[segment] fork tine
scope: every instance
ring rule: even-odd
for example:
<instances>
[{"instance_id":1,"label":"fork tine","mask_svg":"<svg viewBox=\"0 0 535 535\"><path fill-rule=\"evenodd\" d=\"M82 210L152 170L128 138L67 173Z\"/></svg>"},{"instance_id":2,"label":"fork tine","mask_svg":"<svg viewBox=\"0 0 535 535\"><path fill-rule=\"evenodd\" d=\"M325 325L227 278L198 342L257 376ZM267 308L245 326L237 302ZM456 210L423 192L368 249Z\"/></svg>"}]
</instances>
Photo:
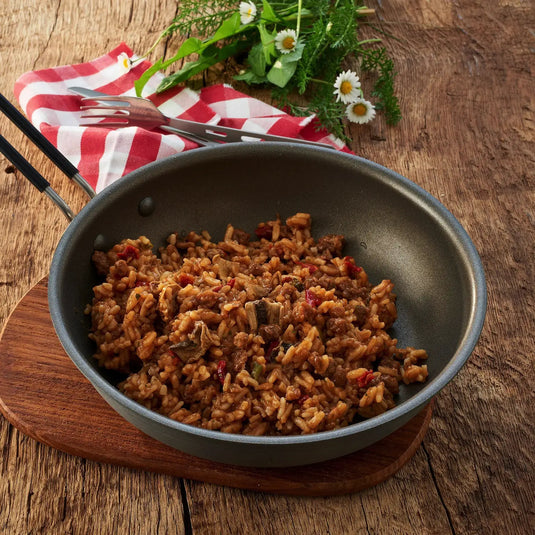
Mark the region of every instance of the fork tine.
<instances>
[{"instance_id":1,"label":"fork tine","mask_svg":"<svg viewBox=\"0 0 535 535\"><path fill-rule=\"evenodd\" d=\"M125 113L129 113L130 111L129 109L125 109L125 106L111 105L88 105L86 106L80 106L80 110L93 110L91 109L100 110L111 110L124 111Z\"/></svg>"},{"instance_id":2,"label":"fork tine","mask_svg":"<svg viewBox=\"0 0 535 535\"><path fill-rule=\"evenodd\" d=\"M131 125L130 125L126 122L105 122L93 123L89 123L85 122L87 123L80 123L80 125L78 126L85 127L95 127L114 128L118 128L128 126L133 126Z\"/></svg>"},{"instance_id":3,"label":"fork tine","mask_svg":"<svg viewBox=\"0 0 535 535\"><path fill-rule=\"evenodd\" d=\"M128 117L128 115L124 114L108 114L102 113L100 114L85 114L80 116L81 119L105 119L109 118L116 119L124 119L123 124L125 124L129 122Z\"/></svg>"},{"instance_id":4,"label":"fork tine","mask_svg":"<svg viewBox=\"0 0 535 535\"><path fill-rule=\"evenodd\" d=\"M105 96L83 97L81 99L83 102L88 101L106 101L123 102L129 104L130 99L134 98L138 98L136 97L116 96L106 95ZM145 99L140 99L143 100Z\"/></svg>"}]
</instances>

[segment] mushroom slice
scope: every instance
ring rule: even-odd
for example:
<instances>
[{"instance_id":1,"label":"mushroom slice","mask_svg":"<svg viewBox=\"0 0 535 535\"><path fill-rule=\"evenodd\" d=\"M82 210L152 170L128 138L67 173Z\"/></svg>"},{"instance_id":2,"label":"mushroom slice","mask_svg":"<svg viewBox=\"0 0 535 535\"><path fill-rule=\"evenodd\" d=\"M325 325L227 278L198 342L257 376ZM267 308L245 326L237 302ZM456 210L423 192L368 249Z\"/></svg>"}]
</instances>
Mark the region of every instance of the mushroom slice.
<instances>
[{"instance_id":1,"label":"mushroom slice","mask_svg":"<svg viewBox=\"0 0 535 535\"><path fill-rule=\"evenodd\" d=\"M282 307L281 303L270 301L266 299L259 299L261 300L252 301L245 303L245 309L249 325L252 331L256 331L260 325L267 324L279 324L280 320L280 312Z\"/></svg>"},{"instance_id":2,"label":"mushroom slice","mask_svg":"<svg viewBox=\"0 0 535 535\"><path fill-rule=\"evenodd\" d=\"M218 266L218 274L220 279L227 278L230 276L236 276L239 272L240 267L239 263L230 261L223 258L219 255L215 255L212 261L213 264Z\"/></svg>"},{"instance_id":3,"label":"mushroom slice","mask_svg":"<svg viewBox=\"0 0 535 535\"><path fill-rule=\"evenodd\" d=\"M219 337L213 333L211 333L207 325L202 321L195 321L194 328L187 340L178 343L170 346L169 348L184 362L197 360L202 357L211 346L215 345L219 345Z\"/></svg>"}]
</instances>

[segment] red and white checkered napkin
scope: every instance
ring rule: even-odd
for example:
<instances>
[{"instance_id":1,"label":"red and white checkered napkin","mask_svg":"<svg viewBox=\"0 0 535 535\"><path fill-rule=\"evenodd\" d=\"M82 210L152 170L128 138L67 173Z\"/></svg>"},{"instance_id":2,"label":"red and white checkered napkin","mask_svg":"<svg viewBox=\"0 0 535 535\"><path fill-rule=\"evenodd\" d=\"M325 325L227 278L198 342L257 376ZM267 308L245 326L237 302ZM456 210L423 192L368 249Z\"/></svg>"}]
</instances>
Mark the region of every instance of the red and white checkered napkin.
<instances>
[{"instance_id":1,"label":"red and white checkered napkin","mask_svg":"<svg viewBox=\"0 0 535 535\"><path fill-rule=\"evenodd\" d=\"M79 169L80 173L98 192L122 176L150 162L197 147L197 144L176 135L134 127L107 129L92 127L81 127L80 97L69 92L67 87L76 86L96 90L113 95L126 95L135 96L134 83L151 64L146 61L137 62L130 70L126 57L136 59L131 49L123 43L107 54L86 63L64 66L25 73L15 83L15 95L21 107L33 124ZM324 130L317 132L313 117L297 118L222 84L207 87L198 92L183 87L171 89L163 94L154 93L164 75L155 75L145 87L144 96L151 99L165 115L212 124L217 124L254 131L329 143L341 151L350 152L341 142Z\"/></svg>"}]
</instances>

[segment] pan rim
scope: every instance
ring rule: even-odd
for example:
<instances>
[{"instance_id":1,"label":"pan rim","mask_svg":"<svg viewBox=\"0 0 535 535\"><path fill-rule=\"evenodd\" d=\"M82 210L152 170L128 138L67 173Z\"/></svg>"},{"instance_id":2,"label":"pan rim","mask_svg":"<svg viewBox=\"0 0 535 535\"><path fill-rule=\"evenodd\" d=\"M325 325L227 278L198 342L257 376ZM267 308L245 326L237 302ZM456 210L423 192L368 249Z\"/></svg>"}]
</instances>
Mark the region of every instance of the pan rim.
<instances>
[{"instance_id":1,"label":"pan rim","mask_svg":"<svg viewBox=\"0 0 535 535\"><path fill-rule=\"evenodd\" d=\"M59 309L61 282L58 277L64 256L63 252L72 238L86 222L95 204L104 196L119 196L124 188L131 187L144 180L147 171L161 171L194 162L201 159L237 155L247 150L243 144L229 144L218 147L205 147L182 153L149 164L132 172L109 186L86 205L66 230L58 245L51 264L48 295L50 312L55 330L66 352L77 367L102 396L102 391L121 407L146 419L151 420L168 429L208 439L217 443L235 443L257 445L295 445L327 442L363 433L399 419L404 415L415 411L431 401L457 374L467 361L478 342L485 320L487 305L487 292L483 264L475 246L465 229L450 211L436 198L414 182L393 170L359 156L319 147L312 147L288 143L261 142L252 149L267 155L290 154L298 148L300 152L323 153L322 157L349 159L372 174L374 179L385 182L421 206L447 230L456 249L463 252L463 258L470 277L470 308L464 334L458 344L458 348L442 371L425 385L420 391L381 415L334 430L305 435L275 436L255 436L225 433L196 427L178 422L145 407L123 394L94 369L72 341Z\"/></svg>"}]
</instances>

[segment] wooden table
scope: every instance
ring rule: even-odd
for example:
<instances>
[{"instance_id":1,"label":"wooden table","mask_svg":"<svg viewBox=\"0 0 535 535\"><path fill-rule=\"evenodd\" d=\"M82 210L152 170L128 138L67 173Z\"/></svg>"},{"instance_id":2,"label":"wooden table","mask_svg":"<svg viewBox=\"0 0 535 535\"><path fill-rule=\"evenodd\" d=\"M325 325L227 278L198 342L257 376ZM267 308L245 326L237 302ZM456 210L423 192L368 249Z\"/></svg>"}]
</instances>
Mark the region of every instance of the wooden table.
<instances>
[{"instance_id":1,"label":"wooden table","mask_svg":"<svg viewBox=\"0 0 535 535\"><path fill-rule=\"evenodd\" d=\"M534 380L535 264L535 161L534 6L532 0L474 0L442 1L370 0L369 7L376 8L376 24L398 38L385 41L396 61L403 121L392 129L379 120L368 126L351 128L352 148L360 155L394 169L428 190L446 205L467 229L482 257L488 281L489 310L480 342L462 372L438 397L429 431L417 453L396 475L380 485L355 494L325 498L291 497L256 493L103 464L64 454L28 438L0 417L0 533L32 533L250 533L456 533L527 533L534 527ZM0 91L14 102L13 85L18 75L30 70L89 60L110 50L123 40L139 53L147 48L175 14L176 2L170 0L148 1L3 0L0 5ZM67 224L63 216L0 157L0 237L2 254L0 264L0 323L4 323L22 296L46 274L56 245ZM85 202L83 194L62 177L52 164L6 120L0 119L1 131L51 181L60 194L78 210Z\"/></svg>"}]
</instances>

